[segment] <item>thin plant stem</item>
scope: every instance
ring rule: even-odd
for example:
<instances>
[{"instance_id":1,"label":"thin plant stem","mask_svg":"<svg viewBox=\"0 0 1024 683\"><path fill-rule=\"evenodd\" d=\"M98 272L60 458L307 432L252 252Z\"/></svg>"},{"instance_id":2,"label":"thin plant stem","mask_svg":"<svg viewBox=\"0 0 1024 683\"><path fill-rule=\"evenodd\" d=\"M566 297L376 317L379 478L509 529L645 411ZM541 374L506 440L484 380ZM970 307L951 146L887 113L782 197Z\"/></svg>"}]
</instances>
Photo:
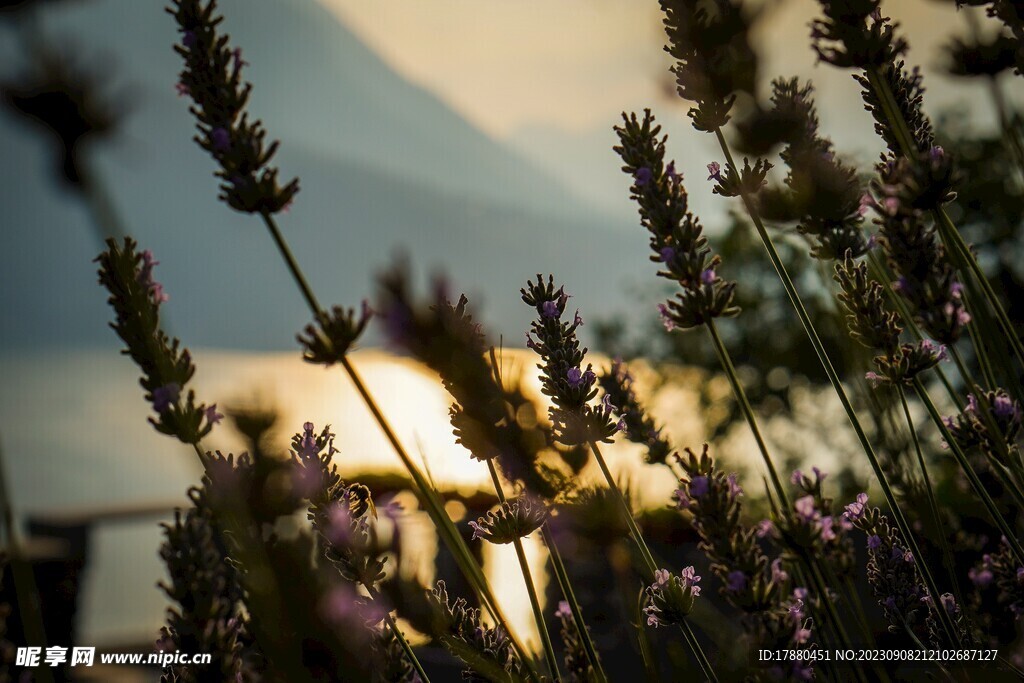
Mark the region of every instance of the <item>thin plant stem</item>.
<instances>
[{"instance_id":1,"label":"thin plant stem","mask_svg":"<svg viewBox=\"0 0 1024 683\"><path fill-rule=\"evenodd\" d=\"M619 504L624 519L635 544L639 551L647 568L646 580L651 581L658 568L634 518L630 507L620 489L612 476L596 441L590 441L590 447L609 487ZM687 622L683 620L680 625L694 658L698 663L706 676L713 681L718 681L713 670Z\"/></svg>"},{"instance_id":2,"label":"thin plant stem","mask_svg":"<svg viewBox=\"0 0 1024 683\"><path fill-rule=\"evenodd\" d=\"M26 558L15 524L9 488L6 481L6 468L2 448L0 446L0 509L8 554L8 558L15 590L15 595L25 637L29 645L46 648L47 638L37 585L31 564ZM50 668L45 666L37 668L42 681L52 683L54 677Z\"/></svg>"},{"instance_id":3,"label":"thin plant stem","mask_svg":"<svg viewBox=\"0 0 1024 683\"><path fill-rule=\"evenodd\" d=\"M958 604L964 604L958 581L956 580L955 564L939 509L936 500L933 487L927 469L920 441L910 411L903 386L898 384L896 388L914 447L929 505L943 554L944 560L952 587Z\"/></svg>"},{"instance_id":4,"label":"thin plant stem","mask_svg":"<svg viewBox=\"0 0 1024 683\"><path fill-rule=\"evenodd\" d=\"M645 579L652 580L655 572L658 568L635 520L631 509L610 471L596 442L591 440L590 447L609 487L619 506L630 533L648 571Z\"/></svg>"},{"instance_id":5,"label":"thin plant stem","mask_svg":"<svg viewBox=\"0 0 1024 683\"><path fill-rule=\"evenodd\" d=\"M717 683L718 679L710 663L705 656L701 647L687 621L683 620L679 624L680 629L683 633L684 637L693 653L704 676L710 681Z\"/></svg>"},{"instance_id":6,"label":"thin plant stem","mask_svg":"<svg viewBox=\"0 0 1024 683\"><path fill-rule=\"evenodd\" d=\"M421 663L415 654L412 648L398 627L390 612L384 612L384 620L390 630L400 645L422 681L425 683L429 683L429 679ZM368 585L367 588L373 595L372 585Z\"/></svg>"},{"instance_id":7,"label":"thin plant stem","mask_svg":"<svg viewBox=\"0 0 1024 683\"><path fill-rule=\"evenodd\" d=\"M476 562L463 539L443 508L443 504L430 484L419 470L397 437L378 405L347 357L342 357L341 365L385 436L409 473L429 515L443 541L483 604L498 624L508 633L514 647L527 667L533 674L532 660L526 650L507 626L507 621L491 590L481 569ZM312 313L318 321L323 322L324 313L314 293L272 216L261 212L261 217Z\"/></svg>"},{"instance_id":8,"label":"thin plant stem","mask_svg":"<svg viewBox=\"0 0 1024 683\"><path fill-rule=\"evenodd\" d=\"M942 418L919 378L914 378L913 383L920 399L939 428L943 438L967 476L971 485L980 496L984 505L995 523L1005 537L1018 562L1024 565L1024 551L1016 534L1000 512L960 447L956 442Z\"/></svg>"},{"instance_id":9,"label":"thin plant stem","mask_svg":"<svg viewBox=\"0 0 1024 683\"><path fill-rule=\"evenodd\" d=\"M778 498L783 507L789 509L789 502L782 484L759 428L753 411L737 373L730 354L723 343L714 320L710 318L705 324L711 338L717 354L753 436L756 442Z\"/></svg>"},{"instance_id":10,"label":"thin plant stem","mask_svg":"<svg viewBox=\"0 0 1024 683\"><path fill-rule=\"evenodd\" d=\"M782 282L789 298L821 363L849 418L878 481L898 527L917 558L924 558L919 550L911 528L901 510L871 445L835 369L828 356L806 309L760 217L759 213L746 192L741 192L741 198L749 215ZM952 643L958 641L956 629L949 614L934 600L932 606ZM926 562L918 561L918 566L932 595L940 595ZM716 128L715 133L730 168L736 168L729 146L720 128Z\"/></svg>"},{"instance_id":11,"label":"thin plant stem","mask_svg":"<svg viewBox=\"0 0 1024 683\"><path fill-rule=\"evenodd\" d=\"M577 630L580 635L581 641L598 683L606 683L608 679L605 673L588 628L585 622L562 558L548 524L546 522L541 528L542 537L548 549L554 574L559 584L562 593L569 605Z\"/></svg>"},{"instance_id":12,"label":"thin plant stem","mask_svg":"<svg viewBox=\"0 0 1024 683\"><path fill-rule=\"evenodd\" d=\"M553 646L536 590L521 538L515 538L513 543L530 601L534 616L541 638L543 650L547 666L555 681L561 680L556 657ZM497 471L492 460L487 461L489 471L499 502L505 504L506 500Z\"/></svg>"}]
</instances>

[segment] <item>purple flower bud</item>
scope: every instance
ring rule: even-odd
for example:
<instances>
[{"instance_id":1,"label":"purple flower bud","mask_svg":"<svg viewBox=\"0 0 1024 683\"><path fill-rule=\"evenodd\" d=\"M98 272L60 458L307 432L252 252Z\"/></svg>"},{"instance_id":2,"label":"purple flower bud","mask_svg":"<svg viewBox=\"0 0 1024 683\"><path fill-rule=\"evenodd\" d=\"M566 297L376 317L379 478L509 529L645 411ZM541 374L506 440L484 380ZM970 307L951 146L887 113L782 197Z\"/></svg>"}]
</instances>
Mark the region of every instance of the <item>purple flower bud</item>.
<instances>
[{"instance_id":1,"label":"purple flower bud","mask_svg":"<svg viewBox=\"0 0 1024 683\"><path fill-rule=\"evenodd\" d=\"M211 425L219 424L225 416L217 412L217 408L216 404L212 404L204 409L204 413L208 423Z\"/></svg>"},{"instance_id":2,"label":"purple flower bud","mask_svg":"<svg viewBox=\"0 0 1024 683\"><path fill-rule=\"evenodd\" d=\"M229 150L231 139L229 131L222 127L214 127L210 133L210 138L211 144L214 150L223 152Z\"/></svg>"},{"instance_id":3,"label":"purple flower bud","mask_svg":"<svg viewBox=\"0 0 1024 683\"><path fill-rule=\"evenodd\" d=\"M896 602L895 597L890 595L886 599L883 603L884 606L889 609L892 610L896 608Z\"/></svg>"},{"instance_id":4,"label":"purple flower bud","mask_svg":"<svg viewBox=\"0 0 1024 683\"><path fill-rule=\"evenodd\" d=\"M794 633L793 639L795 643L800 644L804 644L810 639L811 635L811 630L804 628L798 628Z\"/></svg>"},{"instance_id":5,"label":"purple flower bud","mask_svg":"<svg viewBox=\"0 0 1024 683\"><path fill-rule=\"evenodd\" d=\"M188 30L183 33L182 40L182 45L187 48L190 49L194 47L196 43L196 36L194 31Z\"/></svg>"},{"instance_id":6,"label":"purple flower bud","mask_svg":"<svg viewBox=\"0 0 1024 683\"><path fill-rule=\"evenodd\" d=\"M863 517L865 513L865 509L868 499L867 494L862 492L857 495L855 502L845 506L844 516L849 520L857 520Z\"/></svg>"},{"instance_id":7,"label":"purple flower bud","mask_svg":"<svg viewBox=\"0 0 1024 683\"><path fill-rule=\"evenodd\" d=\"M564 600L559 602L558 607L554 615L559 618L568 618L572 617L572 612L570 606L568 602Z\"/></svg>"},{"instance_id":8,"label":"purple flower bud","mask_svg":"<svg viewBox=\"0 0 1024 683\"><path fill-rule=\"evenodd\" d=\"M821 527L821 539L826 542L833 540L837 537L833 528L833 520L832 516L826 516L822 518L820 523Z\"/></svg>"},{"instance_id":9,"label":"purple flower bud","mask_svg":"<svg viewBox=\"0 0 1024 683\"><path fill-rule=\"evenodd\" d=\"M667 584L671 578L671 573L666 569L657 569L654 573L654 585L659 586L663 586Z\"/></svg>"},{"instance_id":10,"label":"purple flower bud","mask_svg":"<svg viewBox=\"0 0 1024 683\"><path fill-rule=\"evenodd\" d=\"M713 268L709 268L704 270L701 274L700 279L703 284L711 284L716 280L716 274Z\"/></svg>"},{"instance_id":11,"label":"purple flower bud","mask_svg":"<svg viewBox=\"0 0 1024 683\"><path fill-rule=\"evenodd\" d=\"M584 325L583 320L579 313L578 309L574 315L574 319L573 324L578 327Z\"/></svg>"},{"instance_id":12,"label":"purple flower bud","mask_svg":"<svg viewBox=\"0 0 1024 683\"><path fill-rule=\"evenodd\" d=\"M474 521L470 521L469 526L473 529L473 533L470 540L477 540L484 537L487 533L485 529L478 523Z\"/></svg>"},{"instance_id":13,"label":"purple flower bud","mask_svg":"<svg viewBox=\"0 0 1024 683\"><path fill-rule=\"evenodd\" d=\"M824 481L828 477L828 473L821 470L817 467L812 466L812 470L816 478L819 483Z\"/></svg>"},{"instance_id":14,"label":"purple flower bud","mask_svg":"<svg viewBox=\"0 0 1024 683\"><path fill-rule=\"evenodd\" d=\"M872 550L876 550L880 547L882 542L880 536L874 534L869 536L867 540L867 545L868 549Z\"/></svg>"},{"instance_id":15,"label":"purple flower bud","mask_svg":"<svg viewBox=\"0 0 1024 683\"><path fill-rule=\"evenodd\" d=\"M541 313L543 317L552 318L557 318L561 315L557 304L553 301L544 301L541 307Z\"/></svg>"},{"instance_id":16,"label":"purple flower bud","mask_svg":"<svg viewBox=\"0 0 1024 683\"><path fill-rule=\"evenodd\" d=\"M539 351L540 347L533 339L528 332L526 335L526 346L532 350Z\"/></svg>"},{"instance_id":17,"label":"purple flower bud","mask_svg":"<svg viewBox=\"0 0 1024 683\"><path fill-rule=\"evenodd\" d=\"M690 500L689 496L684 488L677 488L671 497L676 501L676 507L681 510L689 507Z\"/></svg>"},{"instance_id":18,"label":"purple flower bud","mask_svg":"<svg viewBox=\"0 0 1024 683\"><path fill-rule=\"evenodd\" d=\"M1007 396L1001 395L997 395L992 403L993 412L995 416L1001 419L1013 419L1015 420L1020 418L1020 412L1012 399Z\"/></svg>"},{"instance_id":19,"label":"purple flower bud","mask_svg":"<svg viewBox=\"0 0 1024 683\"><path fill-rule=\"evenodd\" d=\"M884 377L873 371L868 371L870 372L865 373L865 378L870 384L874 388L876 388L885 381Z\"/></svg>"},{"instance_id":20,"label":"purple flower bud","mask_svg":"<svg viewBox=\"0 0 1024 683\"><path fill-rule=\"evenodd\" d=\"M790 478L791 483L797 486L801 485L803 477L803 474L801 470L797 469L798 470L794 470Z\"/></svg>"},{"instance_id":21,"label":"purple flower bud","mask_svg":"<svg viewBox=\"0 0 1024 683\"><path fill-rule=\"evenodd\" d=\"M763 538L773 533L775 528L773 522L768 519L762 519L756 526L756 534L759 538Z\"/></svg>"},{"instance_id":22,"label":"purple flower bud","mask_svg":"<svg viewBox=\"0 0 1024 683\"><path fill-rule=\"evenodd\" d=\"M815 521L819 514L815 506L815 500L813 496L808 495L798 499L794 503L794 508L797 513L804 521L808 522Z\"/></svg>"},{"instance_id":23,"label":"purple flower bud","mask_svg":"<svg viewBox=\"0 0 1024 683\"><path fill-rule=\"evenodd\" d=\"M974 568L971 568L968 573L968 577L974 585L980 588L984 588L990 585L995 577L989 569L984 568L979 571Z\"/></svg>"},{"instance_id":24,"label":"purple flower bud","mask_svg":"<svg viewBox=\"0 0 1024 683\"><path fill-rule=\"evenodd\" d=\"M650 169L646 167L639 167L635 173L635 184L639 187L646 186L652 180L652 173Z\"/></svg>"},{"instance_id":25,"label":"purple flower bud","mask_svg":"<svg viewBox=\"0 0 1024 683\"><path fill-rule=\"evenodd\" d=\"M967 405L964 410L964 412L978 412L979 406L977 399L973 393L968 395L968 401Z\"/></svg>"},{"instance_id":26,"label":"purple flower bud","mask_svg":"<svg viewBox=\"0 0 1024 683\"><path fill-rule=\"evenodd\" d=\"M665 263L670 262L675 256L676 252L674 248L670 247L665 247L660 250L660 260Z\"/></svg>"},{"instance_id":27,"label":"purple flower bud","mask_svg":"<svg viewBox=\"0 0 1024 683\"><path fill-rule=\"evenodd\" d=\"M940 146L933 146L929 151L929 157L932 162L937 162L942 160L945 156L944 149Z\"/></svg>"},{"instance_id":28,"label":"purple flower bud","mask_svg":"<svg viewBox=\"0 0 1024 683\"><path fill-rule=\"evenodd\" d=\"M783 583L788 580L789 576L782 566L782 558L775 558L771 564L771 572L772 580L777 583Z\"/></svg>"},{"instance_id":29,"label":"purple flower bud","mask_svg":"<svg viewBox=\"0 0 1024 683\"><path fill-rule=\"evenodd\" d=\"M949 593L946 593L940 596L940 602L947 612L955 615L957 611L957 607L955 599L953 595Z\"/></svg>"},{"instance_id":30,"label":"purple flower bud","mask_svg":"<svg viewBox=\"0 0 1024 683\"><path fill-rule=\"evenodd\" d=\"M663 324L666 330L670 332L676 328L675 320L674 322L671 312L666 304L658 304L658 310Z\"/></svg>"},{"instance_id":31,"label":"purple flower bud","mask_svg":"<svg viewBox=\"0 0 1024 683\"><path fill-rule=\"evenodd\" d=\"M190 96L190 88L185 84L181 82L175 83L175 89L178 96L181 97Z\"/></svg>"},{"instance_id":32,"label":"purple flower bud","mask_svg":"<svg viewBox=\"0 0 1024 683\"><path fill-rule=\"evenodd\" d=\"M859 215L864 216L869 208L875 206L874 201L870 194L866 193L861 196L859 204L858 213Z\"/></svg>"},{"instance_id":33,"label":"purple flower bud","mask_svg":"<svg viewBox=\"0 0 1024 683\"><path fill-rule=\"evenodd\" d=\"M692 478L690 482L690 494L697 498L704 496L709 491L709 478L703 475L699 475Z\"/></svg>"},{"instance_id":34,"label":"purple flower bud","mask_svg":"<svg viewBox=\"0 0 1024 683\"><path fill-rule=\"evenodd\" d=\"M677 181L681 180L681 174L677 173L675 168L675 164L674 160L669 162L665 169L665 175L673 181Z\"/></svg>"},{"instance_id":35,"label":"purple flower bud","mask_svg":"<svg viewBox=\"0 0 1024 683\"><path fill-rule=\"evenodd\" d=\"M158 413L163 413L169 410L178 400L181 388L179 384L173 382L166 385L154 389L152 393L152 401L153 409Z\"/></svg>"},{"instance_id":36,"label":"purple flower bud","mask_svg":"<svg viewBox=\"0 0 1024 683\"><path fill-rule=\"evenodd\" d=\"M726 589L731 592L740 592L746 587L747 581L747 576L741 571L737 570L729 573L726 580Z\"/></svg>"},{"instance_id":37,"label":"purple flower bud","mask_svg":"<svg viewBox=\"0 0 1024 683\"><path fill-rule=\"evenodd\" d=\"M738 483L738 476L734 473L730 473L727 478L728 494L731 501L743 495L742 487Z\"/></svg>"},{"instance_id":38,"label":"purple flower bud","mask_svg":"<svg viewBox=\"0 0 1024 683\"><path fill-rule=\"evenodd\" d=\"M567 372L567 380L570 386L574 388L578 388L584 383L582 371L576 367L570 367Z\"/></svg>"},{"instance_id":39,"label":"purple flower bud","mask_svg":"<svg viewBox=\"0 0 1024 683\"><path fill-rule=\"evenodd\" d=\"M709 164L708 163L707 167L709 174L707 180L715 180L721 182L721 165L717 162L713 162Z\"/></svg>"}]
</instances>

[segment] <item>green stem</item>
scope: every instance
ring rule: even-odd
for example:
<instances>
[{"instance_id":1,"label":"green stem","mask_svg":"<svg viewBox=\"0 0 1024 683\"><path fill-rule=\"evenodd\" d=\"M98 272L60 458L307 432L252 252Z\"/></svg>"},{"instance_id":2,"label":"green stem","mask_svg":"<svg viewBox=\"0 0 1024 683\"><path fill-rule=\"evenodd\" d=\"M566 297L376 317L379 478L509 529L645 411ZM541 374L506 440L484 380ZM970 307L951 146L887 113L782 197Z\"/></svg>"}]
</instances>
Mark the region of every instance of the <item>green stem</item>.
<instances>
[{"instance_id":1,"label":"green stem","mask_svg":"<svg viewBox=\"0 0 1024 683\"><path fill-rule=\"evenodd\" d=\"M911 435L917 459L920 469L929 505L943 554L944 560L952 587L958 604L964 604L962 596L956 576L955 564L946 533L942 520L924 458L922 449L909 407L903 386L896 385L897 390L908 429Z\"/></svg>"},{"instance_id":2,"label":"green stem","mask_svg":"<svg viewBox=\"0 0 1024 683\"><path fill-rule=\"evenodd\" d=\"M618 502L631 536L642 557L648 571L645 578L648 582L652 582L657 566L634 518L630 507L613 477L596 442L591 440L590 445L592 451L612 494ZM712 681L717 681L714 671L685 619L680 625L694 658L700 666L705 675Z\"/></svg>"},{"instance_id":3,"label":"green stem","mask_svg":"<svg viewBox=\"0 0 1024 683\"><path fill-rule=\"evenodd\" d=\"M606 683L608 679L602 665L588 627L585 622L562 558L547 523L541 527L542 537L548 549L554 573L559 584L562 593L570 607L576 628L598 683Z\"/></svg>"},{"instance_id":4,"label":"green stem","mask_svg":"<svg viewBox=\"0 0 1024 683\"><path fill-rule=\"evenodd\" d=\"M13 510L5 475L6 469L2 449L0 449L0 512L2 519L17 604L27 645L46 648L47 639L42 611L36 582L31 563L26 559L14 521ZM52 682L54 678L51 668L45 666L37 668L42 681Z\"/></svg>"},{"instance_id":5,"label":"green stem","mask_svg":"<svg viewBox=\"0 0 1024 683\"><path fill-rule=\"evenodd\" d=\"M610 471L596 442L590 441L590 447L612 494L617 501L634 543L639 551L647 570L645 578L648 582L652 582L655 573L658 568L635 520L631 509Z\"/></svg>"},{"instance_id":6,"label":"green stem","mask_svg":"<svg viewBox=\"0 0 1024 683\"><path fill-rule=\"evenodd\" d=\"M1016 534L1000 512L971 465L962 450L953 437L927 392L920 379L915 378L913 382L918 395L941 432L942 436L968 478L972 487L979 496L993 520L1007 540L1018 562L1024 566L1024 550L1021 546Z\"/></svg>"},{"instance_id":7,"label":"green stem","mask_svg":"<svg viewBox=\"0 0 1024 683\"><path fill-rule=\"evenodd\" d=\"M740 381L730 354L723 343L716 326L714 319L709 319L705 324L711 338L720 362L723 368L758 447L781 505L788 510L790 505L783 486L772 460L760 431L755 415Z\"/></svg>"},{"instance_id":8,"label":"green stem","mask_svg":"<svg viewBox=\"0 0 1024 683\"><path fill-rule=\"evenodd\" d=\"M710 663L707 659L695 635L686 620L679 622L679 626L703 674L707 680L717 683L718 679Z\"/></svg>"},{"instance_id":9,"label":"green stem","mask_svg":"<svg viewBox=\"0 0 1024 683\"><path fill-rule=\"evenodd\" d=\"M484 606L509 636L514 647L526 666L532 670L532 661L525 649L507 626L507 620L488 585L482 570L476 562L464 540L443 508L443 504L432 487L419 470L399 440L374 399L347 357L342 357L341 363L364 403L370 411L381 430L409 473L427 512L453 557ZM318 321L323 322L324 313L314 293L272 216L261 212L262 218L289 270L314 316Z\"/></svg>"},{"instance_id":10,"label":"green stem","mask_svg":"<svg viewBox=\"0 0 1024 683\"><path fill-rule=\"evenodd\" d=\"M878 481L898 527L917 558L922 559L917 563L932 595L940 595L927 565L918 549L910 527L900 508L871 445L836 371L827 354L805 307L751 199L746 192L741 192L741 198L749 215L782 282L789 298L821 363L849 418ZM951 642L957 642L957 632L950 616L934 599L932 606L949 637ZM715 128L715 133L730 168L736 168L730 149L720 128Z\"/></svg>"},{"instance_id":11,"label":"green stem","mask_svg":"<svg viewBox=\"0 0 1024 683\"><path fill-rule=\"evenodd\" d=\"M425 683L429 683L429 679L421 663L416 656L412 648L400 630L389 612L385 612L384 617L385 622L397 641L400 645L422 681ZM372 596L375 592L370 584L366 587L370 592Z\"/></svg>"},{"instance_id":12,"label":"green stem","mask_svg":"<svg viewBox=\"0 0 1024 683\"><path fill-rule=\"evenodd\" d=\"M543 611L541 607L521 538L515 538L513 543L524 580L535 619L541 638L544 654L548 668L555 681L560 681L560 674L557 664L557 660L550 637ZM487 461L490 475L498 498L500 503L505 503L506 499L492 459Z\"/></svg>"}]
</instances>

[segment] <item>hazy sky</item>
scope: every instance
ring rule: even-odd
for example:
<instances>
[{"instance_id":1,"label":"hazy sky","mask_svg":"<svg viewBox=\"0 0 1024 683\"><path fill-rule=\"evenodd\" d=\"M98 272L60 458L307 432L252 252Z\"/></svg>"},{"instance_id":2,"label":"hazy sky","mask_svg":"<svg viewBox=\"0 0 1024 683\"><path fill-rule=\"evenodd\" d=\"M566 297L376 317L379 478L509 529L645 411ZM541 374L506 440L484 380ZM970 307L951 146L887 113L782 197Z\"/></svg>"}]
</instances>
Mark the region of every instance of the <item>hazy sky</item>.
<instances>
[{"instance_id":1,"label":"hazy sky","mask_svg":"<svg viewBox=\"0 0 1024 683\"><path fill-rule=\"evenodd\" d=\"M521 127L543 123L576 130L603 124L609 112L620 111L625 103L641 98L655 102L662 85L658 82L669 62L661 49L664 39L655 0L430 0L388 0L370 3L363 0L322 0L392 65L412 80L432 90L484 129L503 137ZM816 0L781 0L759 39L770 64L769 73L798 71L822 79L830 69L822 68L813 73L814 57L808 45L808 23L818 13ZM965 28L964 19L953 10L953 3L921 0L890 0L882 7L904 25L913 47L912 57L930 67L936 62L936 50L953 30ZM856 98L852 84L847 90Z\"/></svg>"},{"instance_id":2,"label":"hazy sky","mask_svg":"<svg viewBox=\"0 0 1024 683\"><path fill-rule=\"evenodd\" d=\"M665 40L656 0L409 0L321 0L404 77L428 89L477 126L563 177L577 192L614 211L623 209L625 196L618 166L609 149L615 138L611 132L620 112L652 107L671 136L669 151L692 182L718 154L712 140L691 130L679 99L667 96L669 57L661 50ZM770 79L780 75L810 77L816 85L823 128L842 152L854 155L862 166L873 162L881 148L849 72L817 65L809 44L809 22L819 14L817 0L770 0L775 6L756 37L763 61L762 88L766 90ZM940 48L954 34L967 33L966 17L954 9L953 3L936 0L887 0L882 8L900 22L912 46L909 61L926 69L926 109L934 115L954 105L967 108L975 121L986 126L994 124L989 93L981 86L943 78L939 72ZM698 212L720 211L724 204L691 189ZM1024 95L1021 79L1007 76L1006 85Z\"/></svg>"}]
</instances>

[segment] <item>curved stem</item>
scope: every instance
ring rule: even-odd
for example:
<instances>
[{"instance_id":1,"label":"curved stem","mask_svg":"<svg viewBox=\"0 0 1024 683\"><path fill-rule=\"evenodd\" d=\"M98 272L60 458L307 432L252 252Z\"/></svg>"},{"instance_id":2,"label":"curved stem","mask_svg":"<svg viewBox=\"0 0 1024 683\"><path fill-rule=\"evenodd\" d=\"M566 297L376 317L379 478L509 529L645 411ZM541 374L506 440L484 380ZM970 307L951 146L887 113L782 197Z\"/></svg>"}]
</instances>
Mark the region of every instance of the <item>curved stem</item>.
<instances>
[{"instance_id":1,"label":"curved stem","mask_svg":"<svg viewBox=\"0 0 1024 683\"><path fill-rule=\"evenodd\" d=\"M516 538L513 543L523 577L542 643L544 654L548 668L555 681L561 680L556 658L544 615L538 597L521 538ZM499 502L505 503L506 499L492 459L487 461L489 471Z\"/></svg>"},{"instance_id":2,"label":"curved stem","mask_svg":"<svg viewBox=\"0 0 1024 683\"><path fill-rule=\"evenodd\" d=\"M783 284L789 298L822 365L848 416L891 510L895 522L917 558L923 558L909 525L899 506L876 455L859 420L839 377L828 356L806 309L751 199L746 192L741 192L741 199L764 245L770 259ZM952 643L958 642L957 632L949 614L937 604L939 600L933 600L932 606ZM715 128L715 133L730 168L736 168L729 146L720 128ZM932 595L940 595L926 563L922 561L917 563Z\"/></svg>"}]
</instances>

